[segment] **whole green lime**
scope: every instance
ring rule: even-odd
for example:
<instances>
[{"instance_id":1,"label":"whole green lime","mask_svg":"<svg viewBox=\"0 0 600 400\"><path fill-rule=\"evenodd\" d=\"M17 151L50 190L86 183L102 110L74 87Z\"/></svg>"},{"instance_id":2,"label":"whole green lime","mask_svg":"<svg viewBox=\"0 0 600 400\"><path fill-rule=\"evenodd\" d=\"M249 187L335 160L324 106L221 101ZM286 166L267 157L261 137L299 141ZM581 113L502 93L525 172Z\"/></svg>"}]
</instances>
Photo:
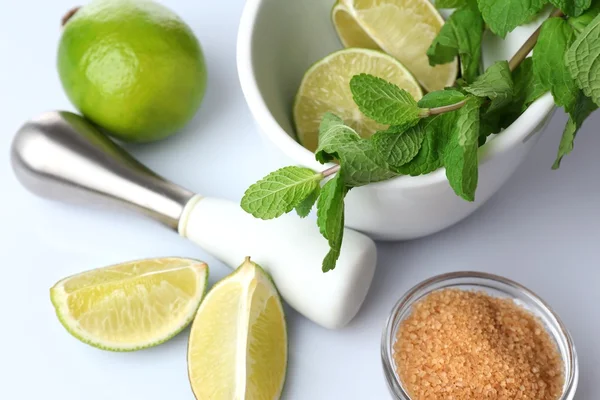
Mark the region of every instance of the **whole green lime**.
<instances>
[{"instance_id":1,"label":"whole green lime","mask_svg":"<svg viewBox=\"0 0 600 400\"><path fill-rule=\"evenodd\" d=\"M189 27L175 14L163 6L150 1L138 0L97 0L77 10L71 17L67 16L58 52L58 70L62 84L69 98L85 117L105 129L116 138L131 142L147 142L162 139L178 131L193 117L202 100L206 85L206 68L200 44Z\"/></svg>"}]
</instances>

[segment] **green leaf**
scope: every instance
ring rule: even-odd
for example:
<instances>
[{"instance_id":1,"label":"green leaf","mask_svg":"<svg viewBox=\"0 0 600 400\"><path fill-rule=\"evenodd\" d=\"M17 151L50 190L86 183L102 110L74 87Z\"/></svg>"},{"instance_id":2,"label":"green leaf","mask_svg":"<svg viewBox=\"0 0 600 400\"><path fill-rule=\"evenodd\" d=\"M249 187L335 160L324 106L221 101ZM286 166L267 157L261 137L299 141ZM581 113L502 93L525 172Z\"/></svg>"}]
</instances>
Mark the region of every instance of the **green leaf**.
<instances>
[{"instance_id":1,"label":"green leaf","mask_svg":"<svg viewBox=\"0 0 600 400\"><path fill-rule=\"evenodd\" d=\"M319 186L319 182L323 179L323 175L308 168L292 166L288 166L273 172L249 187L246 191L241 201L241 207L247 212L260 219L269 219L276 218L291 211L297 206Z\"/></svg>"},{"instance_id":2,"label":"green leaf","mask_svg":"<svg viewBox=\"0 0 600 400\"><path fill-rule=\"evenodd\" d=\"M485 106L480 109L480 145L484 144L487 137L491 134L496 134L501 132L501 131L509 126L519 118L522 113L520 110L520 102L514 102L502 108L494 110L490 112Z\"/></svg>"},{"instance_id":3,"label":"green leaf","mask_svg":"<svg viewBox=\"0 0 600 400\"><path fill-rule=\"evenodd\" d=\"M344 151L347 145L360 139L360 136L350 127L344 124L343 120L334 114L327 112L322 118L319 129L319 145L315 153L315 159L321 163L332 161L336 158L340 158L340 153Z\"/></svg>"},{"instance_id":4,"label":"green leaf","mask_svg":"<svg viewBox=\"0 0 600 400\"><path fill-rule=\"evenodd\" d=\"M361 186L370 183L389 179L397 175L390 171L386 163L378 154L371 141L362 138L351 128L343 124L342 119L331 113L326 113L322 120L319 133L319 145L315 154L317 161L324 163L336 159L340 160L345 171L344 175L345 183L350 186Z\"/></svg>"},{"instance_id":5,"label":"green leaf","mask_svg":"<svg viewBox=\"0 0 600 400\"><path fill-rule=\"evenodd\" d=\"M577 97L578 88L570 73L564 60L566 51L572 44L575 39L575 33L572 27L562 18L550 18L543 23L538 41L533 51L533 67L535 75L541 84L552 92L556 104L570 110L574 105Z\"/></svg>"},{"instance_id":6,"label":"green leaf","mask_svg":"<svg viewBox=\"0 0 600 400\"><path fill-rule=\"evenodd\" d=\"M453 13L447 20L427 51L430 65L435 65L449 63L458 55L460 59L462 77L468 82L472 82L479 73L479 69L481 57L481 45L484 28L484 22L475 2L473 1L466 1L464 5Z\"/></svg>"},{"instance_id":7,"label":"green leaf","mask_svg":"<svg viewBox=\"0 0 600 400\"><path fill-rule=\"evenodd\" d=\"M509 66L507 61L498 61L492 65L470 85L464 88L465 91L479 97L486 97L491 99L492 101L488 111L492 111L501 107L511 102L513 97L513 82Z\"/></svg>"},{"instance_id":8,"label":"green leaf","mask_svg":"<svg viewBox=\"0 0 600 400\"><path fill-rule=\"evenodd\" d=\"M462 6L466 4L468 0L436 0L434 5L438 8L443 9L457 8Z\"/></svg>"},{"instance_id":9,"label":"green leaf","mask_svg":"<svg viewBox=\"0 0 600 400\"><path fill-rule=\"evenodd\" d=\"M532 19L543 7L547 1L545 0L478 0L479 8L487 25L488 25L492 32L501 37L504 38L508 32Z\"/></svg>"},{"instance_id":10,"label":"green leaf","mask_svg":"<svg viewBox=\"0 0 600 400\"><path fill-rule=\"evenodd\" d=\"M363 114L379 123L389 125L400 125L408 127L415 125L421 117L422 111L418 106L416 102L408 92L385 80L368 74L360 74L352 77L350 81L350 88L355 102Z\"/></svg>"},{"instance_id":11,"label":"green leaf","mask_svg":"<svg viewBox=\"0 0 600 400\"><path fill-rule=\"evenodd\" d=\"M438 169L443 166L442 157L443 151L449 140L457 114L456 111L434 116L421 120L419 124L424 132L424 138L420 149L416 156L409 162L397 168L397 172L406 175L416 176L427 174Z\"/></svg>"},{"instance_id":12,"label":"green leaf","mask_svg":"<svg viewBox=\"0 0 600 400\"><path fill-rule=\"evenodd\" d=\"M372 140L376 149L380 155L386 162L390 168L398 172L397 169L410 161L416 156L420 149L425 135L425 131L419 124L406 130L400 130L394 127L384 131L378 132L372 136Z\"/></svg>"},{"instance_id":13,"label":"green leaf","mask_svg":"<svg viewBox=\"0 0 600 400\"><path fill-rule=\"evenodd\" d=\"M592 21L600 12L600 0L594 0L592 3L590 8L582 14L576 17L568 17L567 21L574 29L578 33L582 32Z\"/></svg>"},{"instance_id":14,"label":"green leaf","mask_svg":"<svg viewBox=\"0 0 600 400\"><path fill-rule=\"evenodd\" d=\"M323 186L317 204L317 223L321 233L328 241L330 249L323 261L322 270L326 272L334 269L336 262L339 257L343 237L344 221L344 198L348 190L344 184L344 172L342 168L334 177Z\"/></svg>"},{"instance_id":15,"label":"green leaf","mask_svg":"<svg viewBox=\"0 0 600 400\"><path fill-rule=\"evenodd\" d=\"M597 107L591 99L579 92L575 105L570 115L561 139L558 151L557 157L552 168L559 169L562 158L573 150L575 137L579 129L582 125L584 121Z\"/></svg>"},{"instance_id":16,"label":"green leaf","mask_svg":"<svg viewBox=\"0 0 600 400\"><path fill-rule=\"evenodd\" d=\"M563 13L567 15L576 17L580 15L591 6L592 0L549 0L554 6L560 9Z\"/></svg>"},{"instance_id":17,"label":"green leaf","mask_svg":"<svg viewBox=\"0 0 600 400\"><path fill-rule=\"evenodd\" d=\"M438 107L445 106L457 103L465 99L465 95L457 90L441 90L428 93L420 99L418 103L419 107L424 108L434 108Z\"/></svg>"},{"instance_id":18,"label":"green leaf","mask_svg":"<svg viewBox=\"0 0 600 400\"><path fill-rule=\"evenodd\" d=\"M480 110L480 120L479 137L478 141L480 146L485 144L489 135L498 133L504 128L503 124L504 116L502 111L491 112L486 112L485 107Z\"/></svg>"},{"instance_id":19,"label":"green leaf","mask_svg":"<svg viewBox=\"0 0 600 400\"><path fill-rule=\"evenodd\" d=\"M512 72L513 80L515 112L521 113L532 103L544 94L549 90L542 84L536 75L533 70L533 59L528 57Z\"/></svg>"},{"instance_id":20,"label":"green leaf","mask_svg":"<svg viewBox=\"0 0 600 400\"><path fill-rule=\"evenodd\" d=\"M584 94L592 99L596 104L600 104L600 74L600 46L597 44L600 43L600 14L593 19L593 20L579 35L566 53L565 58L569 72L575 80L578 87L583 90Z\"/></svg>"},{"instance_id":21,"label":"green leaf","mask_svg":"<svg viewBox=\"0 0 600 400\"><path fill-rule=\"evenodd\" d=\"M528 57L518 66L512 74L514 95L512 101L508 104L495 110L490 111L485 107L481 107L480 118L480 123L479 144L483 145L490 134L498 133L503 129L511 125L525 111L527 107L541 96L549 90L541 84L533 72L533 62L531 57Z\"/></svg>"},{"instance_id":22,"label":"green leaf","mask_svg":"<svg viewBox=\"0 0 600 400\"><path fill-rule=\"evenodd\" d=\"M457 195L468 201L474 201L478 178L478 144L480 120L479 119L481 100L474 97L470 97L464 107L457 111L458 114L448 144L444 150L443 161L446 168L446 175L451 186Z\"/></svg>"},{"instance_id":23,"label":"green leaf","mask_svg":"<svg viewBox=\"0 0 600 400\"><path fill-rule=\"evenodd\" d=\"M304 218L309 215L310 212L320 194L320 186L317 186L310 194L295 207L297 213L300 218Z\"/></svg>"}]
</instances>

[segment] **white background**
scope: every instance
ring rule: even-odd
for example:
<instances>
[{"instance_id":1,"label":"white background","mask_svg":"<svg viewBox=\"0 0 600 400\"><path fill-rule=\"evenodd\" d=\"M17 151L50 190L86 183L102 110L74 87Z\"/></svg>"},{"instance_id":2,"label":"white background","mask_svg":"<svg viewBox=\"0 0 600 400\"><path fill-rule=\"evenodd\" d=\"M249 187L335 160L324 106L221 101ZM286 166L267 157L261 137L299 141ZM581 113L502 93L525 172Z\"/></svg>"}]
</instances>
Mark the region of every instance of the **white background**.
<instances>
[{"instance_id":1,"label":"white background","mask_svg":"<svg viewBox=\"0 0 600 400\"><path fill-rule=\"evenodd\" d=\"M0 399L125 400L193 400L186 373L186 332L160 347L135 353L119 354L96 350L73 339L56 320L47 290L60 278L84 270L138 258L173 255L195 257L207 261L211 268L211 283L227 274L228 269L198 248L155 223L126 214L66 206L34 197L19 186L10 169L8 154L12 135L25 120L49 109L73 109L62 90L55 67L60 17L74 4L71 0L29 1L1 0L0 47L0 380ZM405 291L423 279L439 273L467 269L487 271L507 276L533 289L556 309L572 333L579 353L581 376L577 399L590 400L599 398L600 348L600 112L587 121L578 138L574 154L568 157L558 173L550 170L566 116L558 111L536 148L505 187L469 219L437 235L411 242L378 244L380 262L370 294L357 318L345 329L329 332L289 310L290 353L285 399L389 399L382 372L379 351L381 330L393 304ZM244 1L240 0L163 1L186 20L202 43L208 65L209 78L208 91L198 115L185 131L163 143L129 148L133 154L162 175L201 193L238 200L247 186L273 168L264 154L237 80L235 53L237 27Z\"/></svg>"}]
</instances>

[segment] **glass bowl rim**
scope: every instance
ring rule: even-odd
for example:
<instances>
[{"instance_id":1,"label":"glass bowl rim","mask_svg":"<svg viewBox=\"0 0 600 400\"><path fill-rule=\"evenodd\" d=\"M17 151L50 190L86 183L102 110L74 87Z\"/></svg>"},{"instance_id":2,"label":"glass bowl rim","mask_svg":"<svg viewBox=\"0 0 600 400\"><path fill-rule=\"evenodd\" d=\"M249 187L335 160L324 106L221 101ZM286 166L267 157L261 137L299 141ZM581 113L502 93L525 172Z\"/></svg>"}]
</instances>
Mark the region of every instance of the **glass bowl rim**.
<instances>
[{"instance_id":1,"label":"glass bowl rim","mask_svg":"<svg viewBox=\"0 0 600 400\"><path fill-rule=\"evenodd\" d=\"M526 287L510 279L494 274L475 271L457 271L437 275L422 281L411 288L395 303L388 317L383 331L381 343L381 358L388 387L394 396L411 400L410 395L406 392L400 379L394 371L392 347L395 332L394 327L395 317L401 309L412 306L416 300L420 299L422 296L415 298L416 295L434 285L450 280L471 278L491 281L505 285L522 293L534 302L538 308L548 315L555 326L561 338L566 344L566 357L561 353L561 357L569 374L565 378L564 390L559 400L566 400L572 398L577 385L579 371L575 346L570 333L558 315L542 298ZM444 288L432 289L430 293Z\"/></svg>"}]
</instances>

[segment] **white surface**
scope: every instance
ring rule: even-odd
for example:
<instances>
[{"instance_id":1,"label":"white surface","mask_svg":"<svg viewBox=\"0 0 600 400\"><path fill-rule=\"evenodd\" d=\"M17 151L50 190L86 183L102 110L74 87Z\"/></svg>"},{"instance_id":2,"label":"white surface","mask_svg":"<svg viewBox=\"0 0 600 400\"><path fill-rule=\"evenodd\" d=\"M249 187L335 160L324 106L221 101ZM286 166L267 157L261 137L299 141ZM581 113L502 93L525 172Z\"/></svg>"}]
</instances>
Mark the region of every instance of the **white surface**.
<instances>
[{"instance_id":1,"label":"white surface","mask_svg":"<svg viewBox=\"0 0 600 400\"><path fill-rule=\"evenodd\" d=\"M86 269L137 258L172 255L202 258L211 265L211 284L230 271L189 242L149 221L125 214L65 206L35 198L20 187L12 175L7 156L11 136L24 120L50 108L73 109L62 91L55 68L55 52L59 35L58 20L73 3L66 0L44 1L3 1L0 29L0 175L2 199L0 233L2 268L0 351L0 399L123 400L193 400L186 374L186 333L157 348L130 354L115 354L88 347L68 335L53 314L47 290L60 278ZM380 335L391 307L402 293L423 279L442 272L471 269L497 273L519 281L541 295L559 313L573 335L580 358L581 376L577 399L592 400L599 398L600 356L600 252L598 243L600 236L600 136L598 132L600 113L590 119L579 134L574 154L566 158L558 173L550 170L566 116L560 111L529 157L502 190L468 220L435 236L410 242L378 244L379 261L372 288L358 317L345 329L330 332L289 310L290 360L284 399L388 399L379 357ZM161 144L131 148L137 157L167 177L207 195L238 200L247 186L272 168L258 138L240 90L235 65L235 36L243 1L163 1L186 19L202 42L210 73L207 97L195 120L186 131Z\"/></svg>"},{"instance_id":2,"label":"white surface","mask_svg":"<svg viewBox=\"0 0 600 400\"><path fill-rule=\"evenodd\" d=\"M255 218L241 209L238 202L212 198L201 198L197 196L188 201L179 224L179 233L195 242L204 250L233 268L237 268L247 255L270 273L282 297L297 311L311 320L327 328L339 328L344 326L355 316L367 293L373 278L376 264L376 248L374 242L363 234L346 229L336 272L323 274L319 268L330 247L322 237L314 221L308 218L300 219L294 213L266 221Z\"/></svg>"}]
</instances>

